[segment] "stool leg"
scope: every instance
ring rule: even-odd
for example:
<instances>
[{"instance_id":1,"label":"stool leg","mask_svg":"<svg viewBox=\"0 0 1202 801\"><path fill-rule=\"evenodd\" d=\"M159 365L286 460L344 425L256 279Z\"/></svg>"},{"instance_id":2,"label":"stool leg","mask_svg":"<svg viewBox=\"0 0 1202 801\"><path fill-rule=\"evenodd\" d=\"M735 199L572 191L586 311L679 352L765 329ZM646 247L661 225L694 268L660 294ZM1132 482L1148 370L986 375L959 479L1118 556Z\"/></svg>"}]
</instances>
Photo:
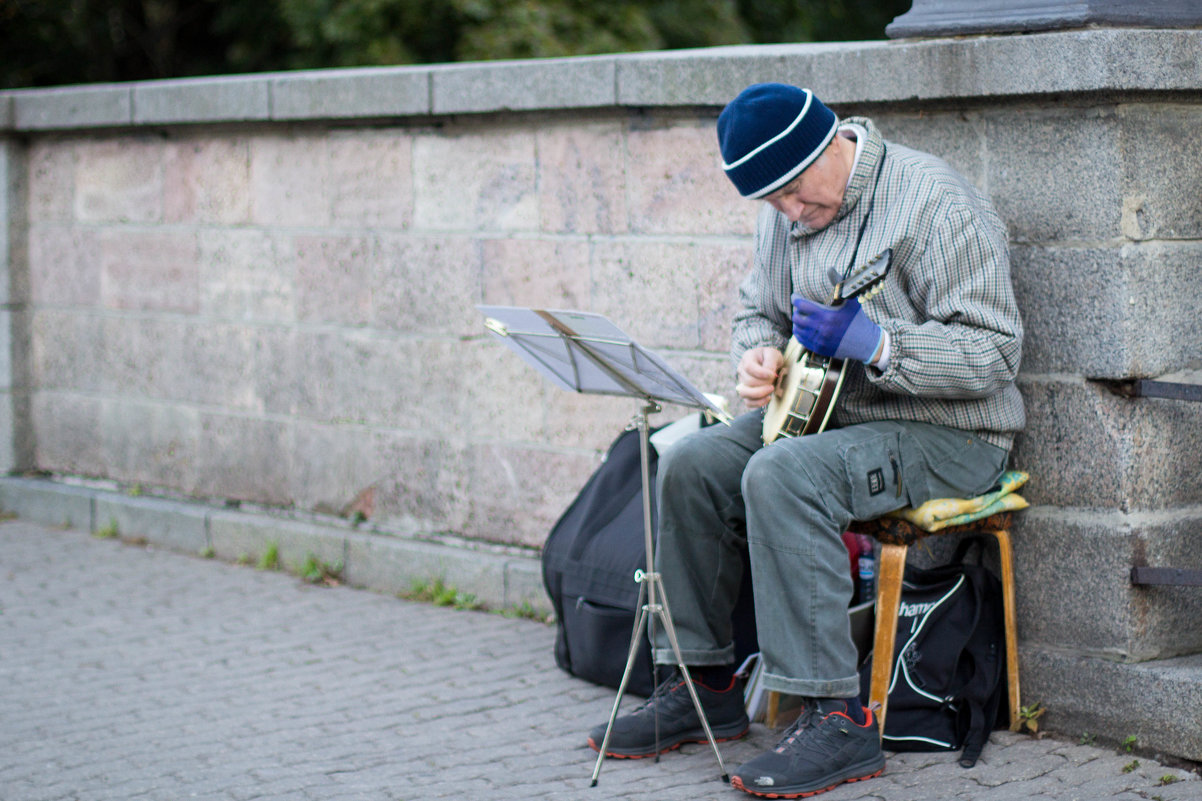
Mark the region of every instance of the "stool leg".
<instances>
[{"instance_id":1,"label":"stool leg","mask_svg":"<svg viewBox=\"0 0 1202 801\"><path fill-rule=\"evenodd\" d=\"M897 622L906 556L908 550L907 546L886 544L882 547L879 571L874 641L869 700L870 706L876 705L880 734L883 738L887 708L888 688L892 672Z\"/></svg>"},{"instance_id":2,"label":"stool leg","mask_svg":"<svg viewBox=\"0 0 1202 801\"><path fill-rule=\"evenodd\" d=\"M1010 716L1010 729L1017 732L1021 725L1020 710L1020 694L1014 578L1011 540L1007 530L996 530L992 532L998 541L1004 606L1004 622Z\"/></svg>"},{"instance_id":3,"label":"stool leg","mask_svg":"<svg viewBox=\"0 0 1202 801\"><path fill-rule=\"evenodd\" d=\"M769 691L767 697L765 713L765 723L770 729L775 729L778 723L780 708L780 693L776 691Z\"/></svg>"}]
</instances>

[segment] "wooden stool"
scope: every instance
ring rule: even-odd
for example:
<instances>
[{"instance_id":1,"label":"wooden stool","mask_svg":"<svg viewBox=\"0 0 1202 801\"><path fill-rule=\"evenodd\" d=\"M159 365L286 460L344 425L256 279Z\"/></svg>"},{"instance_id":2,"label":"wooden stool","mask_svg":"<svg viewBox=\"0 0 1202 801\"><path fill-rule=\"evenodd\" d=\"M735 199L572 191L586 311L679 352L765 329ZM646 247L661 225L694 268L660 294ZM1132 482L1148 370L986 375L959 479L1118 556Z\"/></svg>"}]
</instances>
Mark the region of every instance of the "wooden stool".
<instances>
[{"instance_id":1,"label":"wooden stool","mask_svg":"<svg viewBox=\"0 0 1202 801\"><path fill-rule=\"evenodd\" d=\"M991 534L998 541L1003 595L1006 659L1011 729L1016 730L1020 723L1020 697L1012 552L1009 530L1013 512L1006 511L965 524L947 527L934 532L929 532L902 519L888 517L853 523L850 530L872 536L882 543L877 584L876 616L869 698L869 705L876 709L880 733L884 732L888 698L887 690L892 672L897 622L905 563L909 546L924 537L960 533ZM766 723L776 728L780 709L780 693L770 692L767 701Z\"/></svg>"}]
</instances>

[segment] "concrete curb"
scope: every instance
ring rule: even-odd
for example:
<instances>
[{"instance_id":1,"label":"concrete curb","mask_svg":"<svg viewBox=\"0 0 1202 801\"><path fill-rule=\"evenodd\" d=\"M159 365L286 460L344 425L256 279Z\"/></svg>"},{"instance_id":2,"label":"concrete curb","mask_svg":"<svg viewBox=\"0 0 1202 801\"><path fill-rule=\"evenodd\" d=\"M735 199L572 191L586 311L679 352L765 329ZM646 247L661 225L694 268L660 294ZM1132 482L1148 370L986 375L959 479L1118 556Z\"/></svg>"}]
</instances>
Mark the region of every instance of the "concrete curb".
<instances>
[{"instance_id":1,"label":"concrete curb","mask_svg":"<svg viewBox=\"0 0 1202 801\"><path fill-rule=\"evenodd\" d=\"M92 533L107 531L172 551L216 557L225 561L255 563L274 544L282 568L296 573L310 556L328 565L342 565L342 577L350 586L393 595L409 590L415 583L437 580L471 595L491 609L529 608L545 615L552 609L542 584L540 559L517 549L419 540L378 532L354 530L345 524L285 518L266 513L221 508L200 503L142 496L133 497L114 491L68 485L45 478L0 477L0 508L21 518L49 526L84 529Z\"/></svg>"}]
</instances>

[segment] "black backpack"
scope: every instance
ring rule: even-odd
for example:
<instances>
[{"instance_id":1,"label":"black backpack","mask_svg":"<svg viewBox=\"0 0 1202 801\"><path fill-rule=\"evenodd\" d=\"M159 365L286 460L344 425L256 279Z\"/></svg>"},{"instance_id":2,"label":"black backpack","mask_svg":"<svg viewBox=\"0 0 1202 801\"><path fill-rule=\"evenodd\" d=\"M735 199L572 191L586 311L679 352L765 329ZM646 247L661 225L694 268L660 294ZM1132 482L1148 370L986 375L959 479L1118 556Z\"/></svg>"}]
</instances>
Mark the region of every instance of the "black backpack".
<instances>
[{"instance_id":1,"label":"black backpack","mask_svg":"<svg viewBox=\"0 0 1202 801\"><path fill-rule=\"evenodd\" d=\"M1000 715L1007 690L1004 645L1004 618L1001 583L986 567L964 561L970 548L976 544L983 553L984 541L978 537L967 537L960 542L951 563L926 570L907 565L904 576L883 744L894 751L962 750L960 765L973 767ZM872 659L861 668L861 701L867 705Z\"/></svg>"},{"instance_id":2,"label":"black backpack","mask_svg":"<svg viewBox=\"0 0 1202 801\"><path fill-rule=\"evenodd\" d=\"M558 666L572 675L614 689L618 688L629 653L631 637L638 609L639 584L634 581L635 571L646 567L639 433L635 429L622 433L610 447L605 458L551 530L542 550L542 577L556 617L555 659ZM746 572L734 617L736 658L740 659L757 650L750 577ZM650 645L644 631L627 691L649 697L654 687ZM658 457L653 447L649 452L653 531L658 523L653 494ZM668 672L660 670L660 679L666 678Z\"/></svg>"},{"instance_id":3,"label":"black backpack","mask_svg":"<svg viewBox=\"0 0 1202 801\"><path fill-rule=\"evenodd\" d=\"M639 586L633 579L635 571L645 567L645 550L639 432L635 429L621 434L610 448L604 460L554 526L542 550L542 576L558 622L554 654L557 665L568 673L604 686L617 688L625 667L635 618ZM628 691L645 696L652 692L652 665L649 644L643 634L636 663L628 684ZM657 454L651 449L649 463L652 477L657 464ZM652 497L652 522L658 519Z\"/></svg>"}]
</instances>

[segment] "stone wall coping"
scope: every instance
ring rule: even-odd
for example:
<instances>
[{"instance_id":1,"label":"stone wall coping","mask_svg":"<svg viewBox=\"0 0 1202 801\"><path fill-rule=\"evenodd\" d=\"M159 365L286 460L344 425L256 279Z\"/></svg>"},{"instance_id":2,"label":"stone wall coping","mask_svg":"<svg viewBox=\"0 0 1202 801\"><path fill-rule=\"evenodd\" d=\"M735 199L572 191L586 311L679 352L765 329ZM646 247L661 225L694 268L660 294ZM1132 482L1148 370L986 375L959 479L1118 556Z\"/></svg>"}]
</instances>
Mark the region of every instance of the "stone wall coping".
<instances>
[{"instance_id":1,"label":"stone wall coping","mask_svg":"<svg viewBox=\"0 0 1202 801\"><path fill-rule=\"evenodd\" d=\"M960 98L1017 97L1104 92L1169 92L1202 90L1202 29L1099 28L1018 35L856 42L736 46L581 57L413 66L333 69L0 91L0 133L194 124L435 117L441 115L600 108L720 107L750 82L779 80L813 88L830 105L938 101Z\"/></svg>"}]
</instances>

